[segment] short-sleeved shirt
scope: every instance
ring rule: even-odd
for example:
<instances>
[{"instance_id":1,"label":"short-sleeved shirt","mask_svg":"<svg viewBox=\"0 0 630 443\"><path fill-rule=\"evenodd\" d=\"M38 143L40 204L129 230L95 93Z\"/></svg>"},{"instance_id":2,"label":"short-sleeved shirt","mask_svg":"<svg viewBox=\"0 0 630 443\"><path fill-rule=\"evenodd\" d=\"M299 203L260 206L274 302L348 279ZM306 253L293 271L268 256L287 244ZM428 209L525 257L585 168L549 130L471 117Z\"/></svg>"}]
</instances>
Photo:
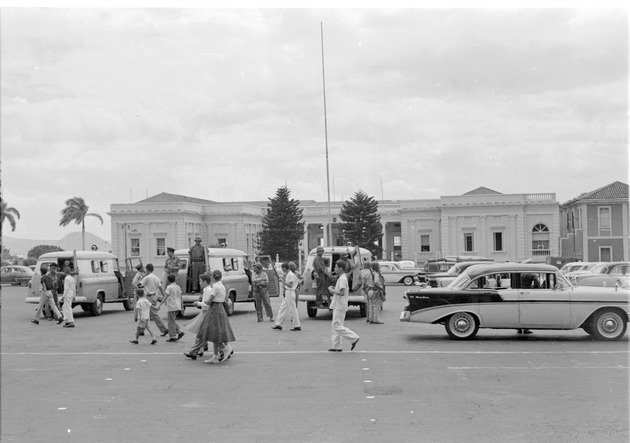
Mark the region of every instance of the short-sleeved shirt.
<instances>
[{"instance_id":1,"label":"short-sleeved shirt","mask_svg":"<svg viewBox=\"0 0 630 443\"><path fill-rule=\"evenodd\" d=\"M41 277L41 284L44 290L50 291L53 289L54 285L53 278L48 274L46 274Z\"/></svg>"},{"instance_id":2,"label":"short-sleeved shirt","mask_svg":"<svg viewBox=\"0 0 630 443\"><path fill-rule=\"evenodd\" d=\"M336 292L335 294L331 303L330 308L333 309L344 311L344 312L348 310L348 297L345 295L339 295ZM342 273L339 277L336 284L335 292L343 291L344 294L348 292L349 287L347 277L345 273Z\"/></svg>"},{"instance_id":3,"label":"short-sleeved shirt","mask_svg":"<svg viewBox=\"0 0 630 443\"><path fill-rule=\"evenodd\" d=\"M267 274L267 273L261 271L260 273L256 273L256 272L252 273L252 283L254 286L262 284L266 286L269 282L269 278Z\"/></svg>"},{"instance_id":4,"label":"short-sleeved shirt","mask_svg":"<svg viewBox=\"0 0 630 443\"><path fill-rule=\"evenodd\" d=\"M285 284L284 286L285 290L285 294L290 295L295 295L295 291L299 283L298 279L294 273L290 271L286 274L285 279ZM290 288L289 285L291 282L292 282L292 284Z\"/></svg>"},{"instance_id":5,"label":"short-sleeved shirt","mask_svg":"<svg viewBox=\"0 0 630 443\"><path fill-rule=\"evenodd\" d=\"M226 289L222 282L220 281L214 283L210 291L211 295L211 302L222 303L226 301Z\"/></svg>"},{"instance_id":6,"label":"short-sleeved shirt","mask_svg":"<svg viewBox=\"0 0 630 443\"><path fill-rule=\"evenodd\" d=\"M145 297L143 297L138 300L136 304L136 308L135 308L139 313L138 319L141 320L149 320L150 318L150 314L151 302Z\"/></svg>"},{"instance_id":7,"label":"short-sleeved shirt","mask_svg":"<svg viewBox=\"0 0 630 443\"><path fill-rule=\"evenodd\" d=\"M171 283L166 287L165 293L167 297L166 301L167 309L170 313L172 311L177 311L181 310L182 300L182 296L181 298L182 293L181 288L175 283Z\"/></svg>"},{"instance_id":8,"label":"short-sleeved shirt","mask_svg":"<svg viewBox=\"0 0 630 443\"><path fill-rule=\"evenodd\" d=\"M157 293L161 283L160 279L154 274L150 273L145 276L140 282L147 296L155 295Z\"/></svg>"}]
</instances>

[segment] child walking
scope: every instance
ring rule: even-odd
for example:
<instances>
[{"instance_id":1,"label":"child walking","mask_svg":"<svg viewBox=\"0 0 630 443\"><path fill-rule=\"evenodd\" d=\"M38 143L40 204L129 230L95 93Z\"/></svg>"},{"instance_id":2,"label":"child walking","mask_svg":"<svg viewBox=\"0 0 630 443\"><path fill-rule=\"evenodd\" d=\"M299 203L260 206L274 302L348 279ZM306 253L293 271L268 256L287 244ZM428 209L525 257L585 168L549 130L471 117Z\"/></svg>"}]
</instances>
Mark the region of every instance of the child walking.
<instances>
[{"instance_id":1,"label":"child walking","mask_svg":"<svg viewBox=\"0 0 630 443\"><path fill-rule=\"evenodd\" d=\"M149 326L150 316L151 302L145 297L144 290L140 289L135 290L137 300L135 308L135 312L137 319L137 326L135 338L134 340L130 340L131 343L138 344L138 339L140 335L144 335L144 330L147 330L152 338L151 345L153 345L158 342Z\"/></svg>"},{"instance_id":2,"label":"child walking","mask_svg":"<svg viewBox=\"0 0 630 443\"><path fill-rule=\"evenodd\" d=\"M175 342L182 338L185 334L180 329L176 322L177 315L182 308L182 292L180 286L175 282L177 277L173 274L169 274L167 278L168 285L165 291L165 297L160 304L160 308L165 303L167 304L168 318L168 326L169 338L166 342Z\"/></svg>"}]
</instances>

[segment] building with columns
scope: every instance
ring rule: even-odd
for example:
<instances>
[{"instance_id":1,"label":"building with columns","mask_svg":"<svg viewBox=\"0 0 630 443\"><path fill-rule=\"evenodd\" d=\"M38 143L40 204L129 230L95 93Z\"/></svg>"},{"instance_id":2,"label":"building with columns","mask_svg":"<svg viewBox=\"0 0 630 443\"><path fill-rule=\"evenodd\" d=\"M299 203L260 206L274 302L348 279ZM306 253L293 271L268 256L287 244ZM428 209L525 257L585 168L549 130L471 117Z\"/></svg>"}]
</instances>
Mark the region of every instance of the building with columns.
<instances>
[{"instance_id":1,"label":"building with columns","mask_svg":"<svg viewBox=\"0 0 630 443\"><path fill-rule=\"evenodd\" d=\"M379 201L379 211L383 228L382 246L384 259L407 259L421 263L429 259L453 255L468 255L489 257L499 261L521 261L527 259L545 262L546 256L559 256L559 205L553 193L531 194L505 194L481 187L462 195L422 200L391 200ZM268 201L238 202L219 202L175 194L162 193L134 203L112 204L109 213L112 223L112 252L120 258L141 257L144 262L161 263L166 259L166 247L189 248L194 242L194 238L199 235L206 246L226 245L244 251L252 256L256 254L255 240L268 209ZM300 201L305 225L305 234L300 247L304 256L318 245L342 245L340 212L343 202L331 202L329 217L328 202ZM329 240L329 222L333 236Z\"/></svg>"}]
</instances>

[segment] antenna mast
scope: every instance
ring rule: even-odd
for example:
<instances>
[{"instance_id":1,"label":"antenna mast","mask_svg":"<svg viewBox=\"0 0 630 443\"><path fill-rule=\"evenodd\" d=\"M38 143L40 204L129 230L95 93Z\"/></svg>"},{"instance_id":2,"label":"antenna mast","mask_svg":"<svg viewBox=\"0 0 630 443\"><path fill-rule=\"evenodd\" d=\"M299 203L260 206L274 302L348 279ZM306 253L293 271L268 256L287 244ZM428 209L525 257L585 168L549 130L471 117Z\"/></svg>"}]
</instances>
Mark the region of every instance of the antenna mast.
<instances>
[{"instance_id":1,"label":"antenna mast","mask_svg":"<svg viewBox=\"0 0 630 443\"><path fill-rule=\"evenodd\" d=\"M327 128L327 120L326 97L325 81L324 58L324 51L323 28L323 22L320 22L321 36L322 64L323 95L324 109L325 142L326 154L327 195L328 201L328 245L332 245L332 220L331 213L330 190L329 158L328 151Z\"/></svg>"}]
</instances>

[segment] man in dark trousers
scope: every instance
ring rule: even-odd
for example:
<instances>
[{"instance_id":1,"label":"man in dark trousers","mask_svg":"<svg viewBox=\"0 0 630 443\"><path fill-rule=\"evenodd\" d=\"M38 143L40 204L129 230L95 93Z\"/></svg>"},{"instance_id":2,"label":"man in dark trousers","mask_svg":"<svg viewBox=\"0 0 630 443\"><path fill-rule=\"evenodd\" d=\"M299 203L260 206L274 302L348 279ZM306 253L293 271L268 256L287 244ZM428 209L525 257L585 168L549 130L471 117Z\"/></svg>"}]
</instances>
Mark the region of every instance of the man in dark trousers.
<instances>
[{"instance_id":1,"label":"man in dark trousers","mask_svg":"<svg viewBox=\"0 0 630 443\"><path fill-rule=\"evenodd\" d=\"M189 250L190 271L191 285L191 292L197 293L202 291L200 289L199 278L206 270L205 258L206 252L205 246L201 244L202 238L198 236L195 239L195 243Z\"/></svg>"}]
</instances>

